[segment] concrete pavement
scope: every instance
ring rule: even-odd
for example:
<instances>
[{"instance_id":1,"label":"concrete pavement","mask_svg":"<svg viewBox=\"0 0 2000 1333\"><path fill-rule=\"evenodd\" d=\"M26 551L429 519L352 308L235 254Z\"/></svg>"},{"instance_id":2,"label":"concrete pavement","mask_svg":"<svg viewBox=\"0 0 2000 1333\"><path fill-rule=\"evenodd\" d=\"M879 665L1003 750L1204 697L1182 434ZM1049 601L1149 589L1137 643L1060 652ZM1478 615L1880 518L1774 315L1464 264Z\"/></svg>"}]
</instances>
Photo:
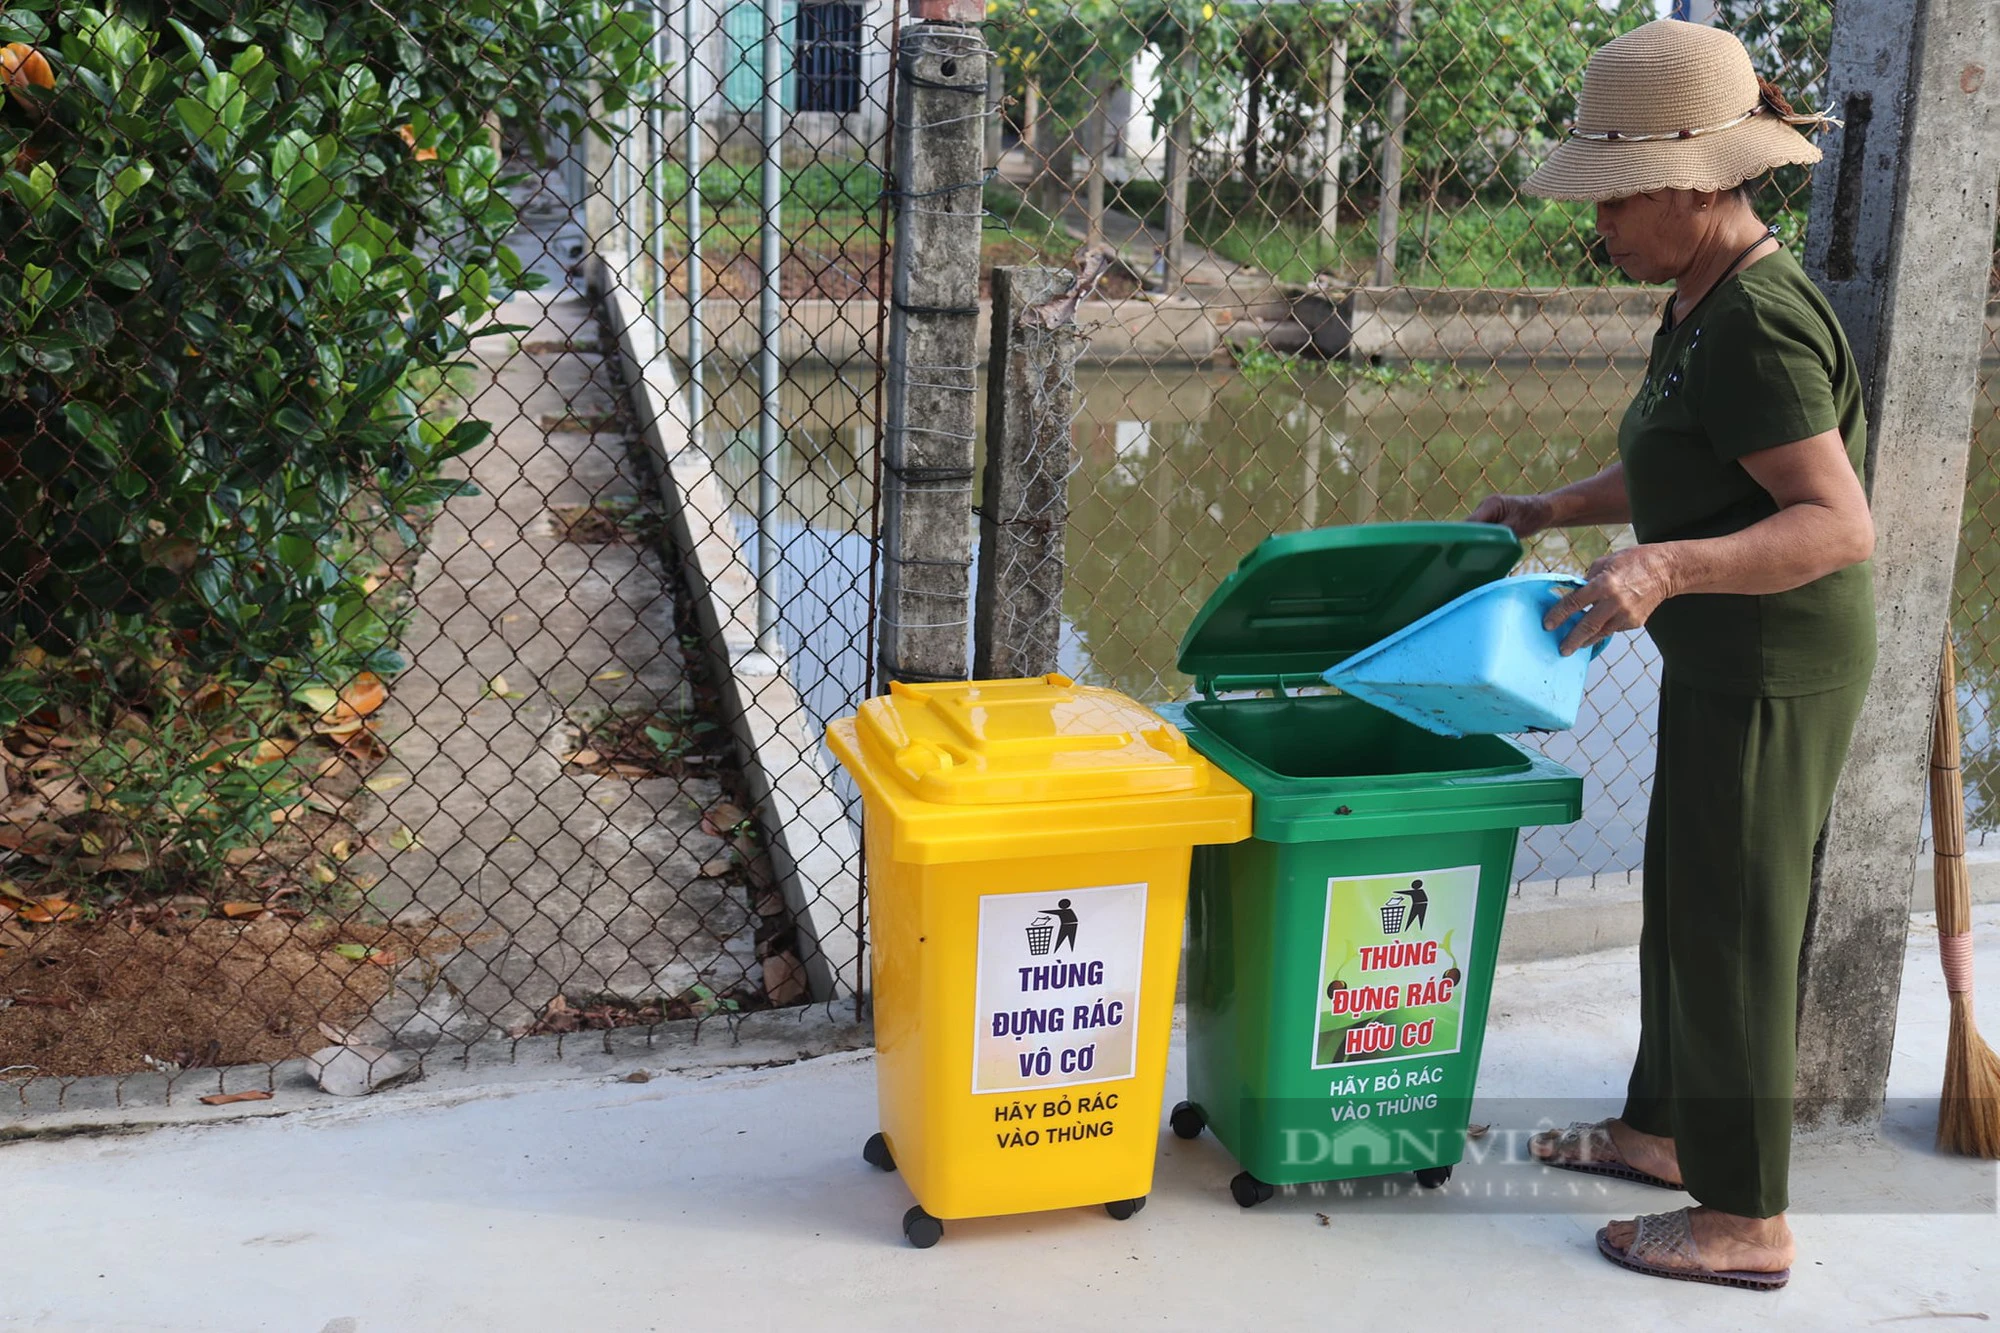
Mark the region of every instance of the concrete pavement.
<instances>
[{"instance_id":1,"label":"concrete pavement","mask_svg":"<svg viewBox=\"0 0 2000 1333\"><path fill-rule=\"evenodd\" d=\"M1124 1224L1095 1209L951 1224L937 1249L908 1249L896 1225L909 1200L899 1179L864 1166L857 1149L874 1124L873 1061L865 1051L770 1068L660 1075L640 1084L604 1077L475 1091L418 1088L350 1107L125 1138L29 1142L0 1149L7 1204L1 1219L0 1329L344 1332L729 1328L1186 1329L1337 1327L1813 1328L1981 1323L2000 1313L2000 1232L1993 1165L1935 1158L1927 1110L1905 1106L1873 1144L1799 1148L1794 1176L1801 1261L1789 1290L1771 1295L1644 1280L1597 1257L1591 1238L1606 1217L1677 1205L1675 1195L1494 1161L1462 1168L1450 1191L1368 1198L1300 1193L1242 1212L1226 1194L1235 1165L1210 1137L1185 1144L1166 1133L1151 1206ZM1478 1113L1504 1126L1526 1098L1615 1099L1636 1029L1634 952L1623 950L1501 968ZM1891 1095L1934 1096L1947 1012L1927 920L1919 918L1909 952ZM1979 963L1990 1028L2000 1030L2000 909L1978 909Z\"/></svg>"}]
</instances>

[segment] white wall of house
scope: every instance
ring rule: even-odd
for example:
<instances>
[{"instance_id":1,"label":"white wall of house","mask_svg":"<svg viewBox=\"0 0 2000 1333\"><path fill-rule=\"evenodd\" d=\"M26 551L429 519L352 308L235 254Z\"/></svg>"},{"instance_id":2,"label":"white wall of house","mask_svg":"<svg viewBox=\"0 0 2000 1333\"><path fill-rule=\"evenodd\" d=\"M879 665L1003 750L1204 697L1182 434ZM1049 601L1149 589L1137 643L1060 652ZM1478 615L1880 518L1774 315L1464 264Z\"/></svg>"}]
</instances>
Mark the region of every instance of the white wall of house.
<instances>
[{"instance_id":1,"label":"white wall of house","mask_svg":"<svg viewBox=\"0 0 2000 1333\"><path fill-rule=\"evenodd\" d=\"M887 117L884 102L890 58L891 0L784 0L779 11L784 76L781 96L790 128L813 142L840 136L865 144L879 138ZM753 136L760 127L765 23L763 0L683 0L663 6L661 15L668 28L668 55L674 66L670 79L675 98L683 98L688 56L681 39L686 4L694 5L693 89L691 103L704 124L713 126L719 142L729 142L746 131ZM823 51L819 70L839 69L834 77L799 77L800 34L815 30L837 34L823 46L852 45L852 64Z\"/></svg>"},{"instance_id":2,"label":"white wall of house","mask_svg":"<svg viewBox=\"0 0 2000 1333\"><path fill-rule=\"evenodd\" d=\"M1154 107L1160 91L1160 64L1158 54L1149 48L1140 51L1119 94L1113 99L1112 148L1106 163L1107 176L1113 180L1156 178L1164 175L1166 128L1155 121Z\"/></svg>"}]
</instances>

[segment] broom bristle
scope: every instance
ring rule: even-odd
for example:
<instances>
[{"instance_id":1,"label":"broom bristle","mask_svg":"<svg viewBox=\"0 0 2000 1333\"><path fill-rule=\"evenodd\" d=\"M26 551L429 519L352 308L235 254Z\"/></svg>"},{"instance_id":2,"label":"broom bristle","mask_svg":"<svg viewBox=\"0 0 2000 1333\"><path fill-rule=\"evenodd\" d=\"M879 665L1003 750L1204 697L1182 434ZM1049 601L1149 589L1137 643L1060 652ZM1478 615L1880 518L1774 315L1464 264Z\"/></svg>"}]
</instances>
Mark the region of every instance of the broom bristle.
<instances>
[{"instance_id":1,"label":"broom bristle","mask_svg":"<svg viewBox=\"0 0 2000 1333\"><path fill-rule=\"evenodd\" d=\"M1950 996L1950 1019L1938 1131L1938 1146L1946 1152L2000 1161L2000 1058L1982 1039L1974 1026L1971 994L1957 991Z\"/></svg>"}]
</instances>

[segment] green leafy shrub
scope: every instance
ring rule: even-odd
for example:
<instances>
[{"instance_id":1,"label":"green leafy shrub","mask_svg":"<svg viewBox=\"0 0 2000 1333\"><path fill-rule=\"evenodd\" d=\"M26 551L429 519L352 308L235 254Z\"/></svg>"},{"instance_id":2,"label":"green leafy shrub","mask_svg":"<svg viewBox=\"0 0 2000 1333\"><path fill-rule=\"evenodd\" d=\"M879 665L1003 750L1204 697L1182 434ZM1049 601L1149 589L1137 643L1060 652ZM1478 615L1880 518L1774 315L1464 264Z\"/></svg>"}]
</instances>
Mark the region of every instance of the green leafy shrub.
<instances>
[{"instance_id":1,"label":"green leafy shrub","mask_svg":"<svg viewBox=\"0 0 2000 1333\"><path fill-rule=\"evenodd\" d=\"M110 11L25 0L0 17L0 39L32 42L51 58L55 88L13 96L0 129L0 390L0 642L66 652L115 624L164 626L195 666L254 681L275 665L324 676L397 667L363 585L371 563L351 560L363 507L376 509L407 545L416 542L412 519L465 490L441 466L485 438L487 425L423 412L412 387L460 362L506 290L530 284L503 242L516 222L488 125L498 118L582 128L566 92L602 77L615 105L643 45L636 18L586 0L421 3L396 7L246 0L121 5Z\"/></svg>"},{"instance_id":2,"label":"green leafy shrub","mask_svg":"<svg viewBox=\"0 0 2000 1333\"><path fill-rule=\"evenodd\" d=\"M494 131L506 123L540 152L545 132L585 133L592 89L610 111L631 104L648 33L640 16L603 0L405 0L394 7L315 0L139 0L92 9L64 0L15 0L0 16L0 42L30 43L48 60L47 79L21 80L0 96L0 744L20 725L60 752L5 819L56 819L54 871L133 870L166 883L200 877L266 836L301 775L270 754L287 729L311 734L297 699L395 673L410 558L430 514L470 488L445 466L487 437L488 425L451 414L473 338L502 330L492 316L507 293L537 285L503 244L517 223Z\"/></svg>"}]
</instances>

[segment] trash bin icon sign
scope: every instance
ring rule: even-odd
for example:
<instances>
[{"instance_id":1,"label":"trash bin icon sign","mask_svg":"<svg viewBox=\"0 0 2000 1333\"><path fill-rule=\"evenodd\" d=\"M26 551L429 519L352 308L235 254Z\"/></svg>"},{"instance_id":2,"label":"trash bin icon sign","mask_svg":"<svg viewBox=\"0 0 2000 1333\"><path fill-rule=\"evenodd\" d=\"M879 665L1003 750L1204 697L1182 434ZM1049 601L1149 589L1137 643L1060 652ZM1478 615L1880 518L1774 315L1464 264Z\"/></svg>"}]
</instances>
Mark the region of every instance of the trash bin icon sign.
<instances>
[{"instance_id":1,"label":"trash bin icon sign","mask_svg":"<svg viewBox=\"0 0 2000 1333\"><path fill-rule=\"evenodd\" d=\"M1026 929L1030 955L1039 956L1047 955L1050 951L1055 928L1054 918L1046 914L1036 916Z\"/></svg>"},{"instance_id":2,"label":"trash bin icon sign","mask_svg":"<svg viewBox=\"0 0 2000 1333\"><path fill-rule=\"evenodd\" d=\"M1408 890L1399 890L1383 903L1380 910L1383 933L1387 935L1399 934L1407 925L1413 929L1424 926L1428 905L1428 896L1423 889L1421 880L1416 880Z\"/></svg>"}]
</instances>

